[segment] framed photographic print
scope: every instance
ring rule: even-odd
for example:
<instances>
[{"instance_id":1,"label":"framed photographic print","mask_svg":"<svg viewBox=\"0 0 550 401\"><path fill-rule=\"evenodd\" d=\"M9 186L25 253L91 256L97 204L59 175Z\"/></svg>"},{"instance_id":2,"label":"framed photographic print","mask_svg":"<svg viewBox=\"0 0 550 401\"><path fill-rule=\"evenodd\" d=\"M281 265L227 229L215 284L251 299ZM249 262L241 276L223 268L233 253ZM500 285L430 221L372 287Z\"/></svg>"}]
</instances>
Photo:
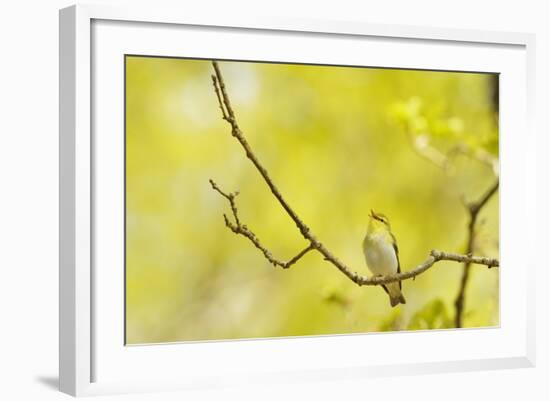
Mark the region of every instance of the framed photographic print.
<instances>
[{"instance_id":1,"label":"framed photographic print","mask_svg":"<svg viewBox=\"0 0 550 401\"><path fill-rule=\"evenodd\" d=\"M75 5L60 12L60 247L60 389L74 395L203 388L251 383L270 383L530 366L534 363L533 265L534 169L530 114L532 107L534 40L532 35L349 23L267 20L234 21L146 10Z\"/></svg>"}]
</instances>

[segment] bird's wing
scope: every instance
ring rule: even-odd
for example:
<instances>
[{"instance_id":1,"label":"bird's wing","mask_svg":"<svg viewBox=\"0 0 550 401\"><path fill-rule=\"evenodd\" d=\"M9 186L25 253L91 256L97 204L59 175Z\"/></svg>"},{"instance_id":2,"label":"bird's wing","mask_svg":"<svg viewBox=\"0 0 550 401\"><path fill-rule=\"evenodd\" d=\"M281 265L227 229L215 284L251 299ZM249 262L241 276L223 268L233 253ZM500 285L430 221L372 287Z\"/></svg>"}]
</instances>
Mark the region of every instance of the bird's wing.
<instances>
[{"instance_id":1,"label":"bird's wing","mask_svg":"<svg viewBox=\"0 0 550 401\"><path fill-rule=\"evenodd\" d=\"M397 272L398 274L401 273L399 256L399 252L396 239L392 232L390 233L392 240L392 245L394 249L396 256L398 266L397 267ZM401 290L402 285L400 280L399 283L399 287Z\"/></svg>"}]
</instances>

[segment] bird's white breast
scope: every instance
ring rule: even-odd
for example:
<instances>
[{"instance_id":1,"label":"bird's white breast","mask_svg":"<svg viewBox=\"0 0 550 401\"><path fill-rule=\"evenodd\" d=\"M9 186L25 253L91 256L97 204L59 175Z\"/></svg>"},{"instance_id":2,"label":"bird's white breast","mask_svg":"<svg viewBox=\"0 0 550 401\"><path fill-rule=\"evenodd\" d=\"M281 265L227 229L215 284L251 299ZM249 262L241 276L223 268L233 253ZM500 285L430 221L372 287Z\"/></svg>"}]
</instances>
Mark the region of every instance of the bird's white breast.
<instances>
[{"instance_id":1,"label":"bird's white breast","mask_svg":"<svg viewBox=\"0 0 550 401\"><path fill-rule=\"evenodd\" d=\"M398 264L394 248L383 236L373 235L367 237L364 242L364 251L366 262L368 267L374 275L388 275L397 273Z\"/></svg>"}]
</instances>

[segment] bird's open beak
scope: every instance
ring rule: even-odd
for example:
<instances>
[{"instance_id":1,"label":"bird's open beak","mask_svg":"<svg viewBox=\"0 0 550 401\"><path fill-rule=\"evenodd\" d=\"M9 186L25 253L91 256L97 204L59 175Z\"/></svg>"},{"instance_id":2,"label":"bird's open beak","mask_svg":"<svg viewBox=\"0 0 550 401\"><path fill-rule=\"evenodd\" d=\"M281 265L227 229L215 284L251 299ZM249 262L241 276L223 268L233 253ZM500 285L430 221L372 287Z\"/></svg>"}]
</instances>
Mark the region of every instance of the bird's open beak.
<instances>
[{"instance_id":1,"label":"bird's open beak","mask_svg":"<svg viewBox=\"0 0 550 401\"><path fill-rule=\"evenodd\" d=\"M371 218L376 218L376 214L371 208L369 216Z\"/></svg>"}]
</instances>

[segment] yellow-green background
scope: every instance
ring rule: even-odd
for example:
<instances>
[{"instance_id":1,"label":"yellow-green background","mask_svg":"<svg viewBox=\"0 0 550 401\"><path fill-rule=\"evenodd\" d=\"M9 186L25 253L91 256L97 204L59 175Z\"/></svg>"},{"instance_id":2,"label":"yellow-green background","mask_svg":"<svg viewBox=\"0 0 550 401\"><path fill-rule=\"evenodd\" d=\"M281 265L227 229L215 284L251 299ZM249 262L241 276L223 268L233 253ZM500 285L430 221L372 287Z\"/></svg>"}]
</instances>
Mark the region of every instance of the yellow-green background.
<instances>
[{"instance_id":1,"label":"yellow-green background","mask_svg":"<svg viewBox=\"0 0 550 401\"><path fill-rule=\"evenodd\" d=\"M381 287L358 287L317 254L312 252L288 271L272 267L245 237L234 235L224 226L222 214L230 212L227 201L211 189L207 179L212 178L226 191L240 190L237 200L241 218L279 258L288 259L307 244L247 158L222 118L211 81L212 67L210 61L127 56L126 69L126 342L135 343L305 335L453 327L454 305L463 266L444 261L416 279L402 283L407 304L393 309ZM371 208L388 216L399 245L402 269L406 271L424 260L431 249L465 252L467 216L460 196L475 200L494 180L493 172L478 160L457 156L452 171L447 174L414 151L410 139L422 134L443 152L461 143L470 149L487 151L497 157L498 137L497 117L491 102L490 75L476 74L235 62L219 62L241 129L289 203L329 249L357 272L368 274L361 248ZM466 295L465 327L499 325L498 270L473 265ZM498 193L482 212L475 249L478 254L498 257Z\"/></svg>"}]
</instances>

